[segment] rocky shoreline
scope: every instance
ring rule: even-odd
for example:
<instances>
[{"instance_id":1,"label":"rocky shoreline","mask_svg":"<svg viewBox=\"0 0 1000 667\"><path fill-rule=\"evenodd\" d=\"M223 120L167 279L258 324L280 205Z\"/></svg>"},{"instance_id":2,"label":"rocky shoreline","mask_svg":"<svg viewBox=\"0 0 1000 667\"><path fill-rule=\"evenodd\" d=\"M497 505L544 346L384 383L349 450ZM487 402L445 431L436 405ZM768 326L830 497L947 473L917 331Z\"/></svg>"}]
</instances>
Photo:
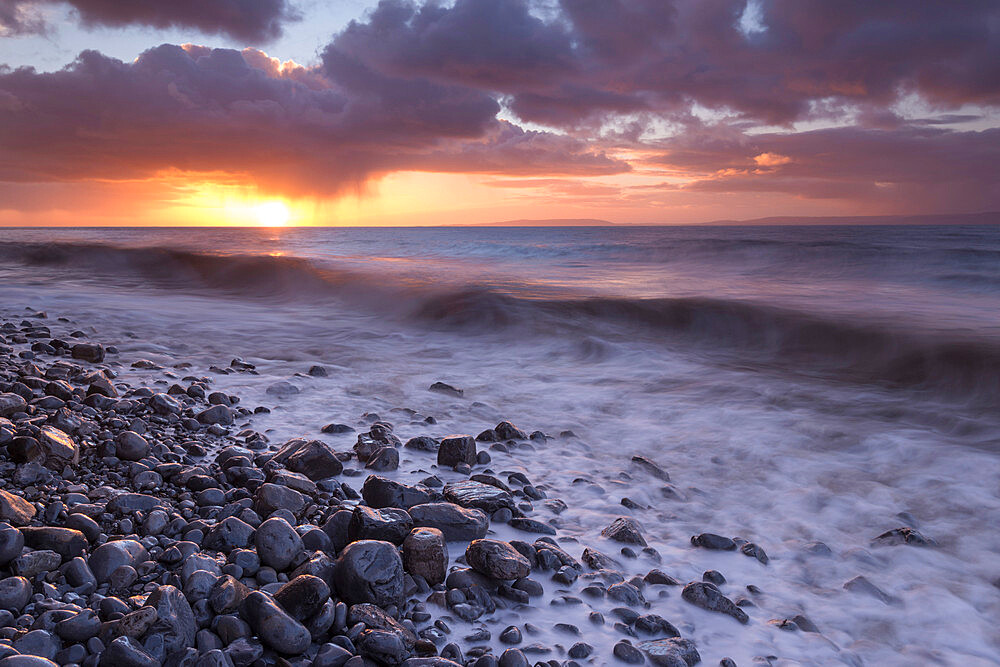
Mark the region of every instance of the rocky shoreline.
<instances>
[{"instance_id":1,"label":"rocky shoreline","mask_svg":"<svg viewBox=\"0 0 1000 667\"><path fill-rule=\"evenodd\" d=\"M524 473L493 470L490 453L507 452L521 442L544 443L549 435L525 431L506 421L476 435L400 439L390 423L369 415L349 452L308 436L277 444L246 425L256 412L231 395L213 390L211 376L179 376L164 389L128 385L116 370L150 363L124 359L66 321L28 312L23 319L0 321L0 622L0 667L39 665L317 665L474 665L478 667L625 663L690 666L701 661L695 643L655 611L655 600L673 590L689 603L747 624L751 597L728 598L720 589L726 578L714 569L687 585L659 569L660 555L646 544L640 524L625 515L593 537L620 550L612 554L559 537L558 522L544 519L567 508L561 500L547 497ZM612 613L589 612L589 623L613 626L621 640L598 648L587 642L587 629L561 622L553 629L568 641L549 645L533 641L532 609L552 605L577 606L594 599L612 602ZM433 473L412 486L388 477L399 467L401 448L419 455L423 467L458 473L462 479L446 483ZM694 548L737 551L766 565L769 559L761 545L708 533L690 538ZM635 456L633 466L662 482L664 495L674 492L669 475L651 460ZM771 621L788 630L817 631L807 617ZM645 576L629 575L619 564L625 559L650 564ZM253 365L237 359L218 373L254 373ZM525 537L506 541L494 538L500 524ZM351 433L352 425L327 424L324 433ZM462 390L437 382L429 389L458 396ZM899 538L914 544L923 537L912 531ZM469 623L476 629L463 635L451 628ZM457 543L465 555L450 557Z\"/></svg>"}]
</instances>

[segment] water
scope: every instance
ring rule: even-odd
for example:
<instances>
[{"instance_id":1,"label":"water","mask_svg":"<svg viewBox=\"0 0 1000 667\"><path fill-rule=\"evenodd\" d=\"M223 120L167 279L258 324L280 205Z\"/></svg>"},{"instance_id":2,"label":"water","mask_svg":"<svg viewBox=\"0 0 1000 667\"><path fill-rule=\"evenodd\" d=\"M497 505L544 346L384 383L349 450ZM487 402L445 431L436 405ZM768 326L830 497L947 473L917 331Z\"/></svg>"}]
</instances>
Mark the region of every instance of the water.
<instances>
[{"instance_id":1,"label":"water","mask_svg":"<svg viewBox=\"0 0 1000 667\"><path fill-rule=\"evenodd\" d=\"M710 567L726 574L725 594L737 599L749 583L760 587L747 627L682 602L678 590L646 590L652 609L697 641L706 665L728 655L743 665L760 656L777 656L773 664L995 664L1000 661L1000 590L1000 459L1000 227L920 227L255 229L30 229L0 231L0 308L10 315L30 305L93 327L128 360L191 361L199 374L238 355L258 365L260 376L216 376L216 384L275 410L251 423L278 443L332 421L355 424L368 411L394 422L401 437L478 431L508 417L525 429L578 434L494 459L494 470L522 470L570 509L556 517L576 556L585 544L618 555L597 533L617 515L634 515L664 559L659 568L686 582ZM610 601L575 606L543 606L527 619L547 632L526 640L568 646L579 639L547 631L556 622L576 622L605 656L620 636L611 626ZM764 546L772 560L767 567L741 555L691 548L689 536L705 531L748 538ZM933 548L873 546L872 537L900 525L912 525L939 544ZM664 498L658 481L628 466L631 454L644 454L667 468L683 499ZM804 613L822 633L783 632L767 622ZM861 574L892 597L890 604L842 587ZM282 401L264 393L278 379L292 381L303 393ZM465 400L425 391L437 379L466 389ZM647 559L621 559L627 572L644 573L655 565ZM606 613L608 625L595 629L586 619L591 607ZM163 381L155 372L122 369L132 380ZM301 375L314 362L330 368L328 379ZM436 427L418 424L402 408L438 418ZM407 449L401 469L431 466ZM832 556L815 555L805 546L818 539L830 547ZM619 505L625 495L651 509L630 511ZM338 449L351 446L350 436L324 436ZM492 634L519 620L503 616ZM501 538L522 537L500 526Z\"/></svg>"}]
</instances>

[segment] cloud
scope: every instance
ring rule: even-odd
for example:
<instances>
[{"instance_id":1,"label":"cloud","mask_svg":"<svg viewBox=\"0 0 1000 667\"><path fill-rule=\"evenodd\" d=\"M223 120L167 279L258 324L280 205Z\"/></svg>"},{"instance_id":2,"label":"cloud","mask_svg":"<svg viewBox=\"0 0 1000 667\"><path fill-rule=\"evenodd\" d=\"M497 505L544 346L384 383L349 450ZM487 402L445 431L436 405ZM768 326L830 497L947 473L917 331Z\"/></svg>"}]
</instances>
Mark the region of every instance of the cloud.
<instances>
[{"instance_id":1,"label":"cloud","mask_svg":"<svg viewBox=\"0 0 1000 667\"><path fill-rule=\"evenodd\" d=\"M0 34L21 34L43 32L46 27L40 16L39 10L43 5L68 4L77 14L81 23L86 27L139 25L157 28L190 28L209 34L226 34L249 43L263 43L279 37L285 23L299 19L300 15L287 0L0 0Z\"/></svg>"},{"instance_id":2,"label":"cloud","mask_svg":"<svg viewBox=\"0 0 1000 667\"><path fill-rule=\"evenodd\" d=\"M0 180L30 182L144 178L165 170L237 174L267 190L293 194L333 194L359 187L368 179L396 170L419 170L531 174L615 173L629 167L591 148L586 142L561 135L527 131L496 119L500 106L489 94L460 86L386 76L349 57L329 52L321 67L311 68L277 61L256 50L211 49L206 47L162 45L143 53L134 63L125 63L93 51L84 52L72 65L56 73L39 73L27 67L0 74Z\"/></svg>"}]
</instances>

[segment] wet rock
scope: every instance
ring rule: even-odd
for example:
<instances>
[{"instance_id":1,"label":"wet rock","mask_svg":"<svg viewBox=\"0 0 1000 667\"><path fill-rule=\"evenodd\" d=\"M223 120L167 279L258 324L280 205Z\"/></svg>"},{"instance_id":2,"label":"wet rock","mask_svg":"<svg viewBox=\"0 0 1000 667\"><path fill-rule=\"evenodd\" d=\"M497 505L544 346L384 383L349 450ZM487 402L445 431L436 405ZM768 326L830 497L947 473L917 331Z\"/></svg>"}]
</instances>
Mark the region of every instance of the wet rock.
<instances>
[{"instance_id":1,"label":"wet rock","mask_svg":"<svg viewBox=\"0 0 1000 667\"><path fill-rule=\"evenodd\" d=\"M426 436L418 436L408 439L403 447L419 451L423 451L432 453L436 453L439 447L438 441L433 438Z\"/></svg>"},{"instance_id":2,"label":"wet rock","mask_svg":"<svg viewBox=\"0 0 1000 667\"><path fill-rule=\"evenodd\" d=\"M470 544L466 551L466 560L471 568L482 574L495 579L504 580L512 580L526 577L530 574L531 568L529 561L507 542L489 539L477 539Z\"/></svg>"},{"instance_id":3,"label":"wet rock","mask_svg":"<svg viewBox=\"0 0 1000 667\"><path fill-rule=\"evenodd\" d=\"M254 537L255 531L253 527L235 516L229 516L209 529L202 543L203 548L229 554L233 549L246 548Z\"/></svg>"},{"instance_id":4,"label":"wet rock","mask_svg":"<svg viewBox=\"0 0 1000 667\"><path fill-rule=\"evenodd\" d=\"M409 514L415 526L436 528L442 532L446 541L469 541L485 537L489 524L487 516L483 511L476 509L467 509L450 502L434 502L415 505L409 508Z\"/></svg>"},{"instance_id":5,"label":"wet rock","mask_svg":"<svg viewBox=\"0 0 1000 667\"><path fill-rule=\"evenodd\" d=\"M319 577L308 575L299 575L284 585L274 594L274 598L286 612L298 621L303 622L318 613L330 596L330 589L326 582Z\"/></svg>"},{"instance_id":6,"label":"wet rock","mask_svg":"<svg viewBox=\"0 0 1000 667\"><path fill-rule=\"evenodd\" d=\"M272 460L285 465L288 469L305 475L314 482L339 475L343 472L343 465L333 448L323 441L317 440L307 440L299 438L291 440L281 447Z\"/></svg>"},{"instance_id":7,"label":"wet rock","mask_svg":"<svg viewBox=\"0 0 1000 667\"><path fill-rule=\"evenodd\" d=\"M670 482L670 475L657 464L645 456L636 455L631 458L632 463L652 476L665 482Z\"/></svg>"},{"instance_id":8,"label":"wet rock","mask_svg":"<svg viewBox=\"0 0 1000 667\"><path fill-rule=\"evenodd\" d=\"M508 421L501 421L493 430L494 432L500 440L526 440L528 437L525 432Z\"/></svg>"},{"instance_id":9,"label":"wet rock","mask_svg":"<svg viewBox=\"0 0 1000 667\"><path fill-rule=\"evenodd\" d=\"M210 425L231 425L234 421L234 415L232 409L223 405L215 405L197 413L196 418L198 422Z\"/></svg>"},{"instance_id":10,"label":"wet rock","mask_svg":"<svg viewBox=\"0 0 1000 667\"><path fill-rule=\"evenodd\" d=\"M70 347L72 358L87 361L93 363L100 363L104 361L106 352L104 346L98 343L77 343Z\"/></svg>"},{"instance_id":11,"label":"wet rock","mask_svg":"<svg viewBox=\"0 0 1000 667\"><path fill-rule=\"evenodd\" d=\"M934 545L933 540L930 540L914 529L909 527L899 527L885 532L874 538L873 543L889 545L896 545L905 544L917 546L930 546Z\"/></svg>"},{"instance_id":12,"label":"wet rock","mask_svg":"<svg viewBox=\"0 0 1000 667\"><path fill-rule=\"evenodd\" d=\"M82 643L97 635L101 628L101 621L93 611L88 609L76 614L69 618L58 622L55 627L56 634L65 641L73 643Z\"/></svg>"},{"instance_id":13,"label":"wet rock","mask_svg":"<svg viewBox=\"0 0 1000 667\"><path fill-rule=\"evenodd\" d=\"M389 446L384 446L376 449L368 459L365 465L366 469L378 471L390 471L398 469L400 460L399 456L399 452L396 448Z\"/></svg>"},{"instance_id":14,"label":"wet rock","mask_svg":"<svg viewBox=\"0 0 1000 667\"><path fill-rule=\"evenodd\" d=\"M147 598L145 604L155 609L157 613L157 619L153 624L149 632L159 635L162 639L167 655L183 652L185 648L194 645L197 627L191 607L183 593L175 587L170 585L163 585L156 588Z\"/></svg>"},{"instance_id":15,"label":"wet rock","mask_svg":"<svg viewBox=\"0 0 1000 667\"><path fill-rule=\"evenodd\" d=\"M6 566L10 562L20 556L25 543L24 536L21 531L6 523L0 523L0 567Z\"/></svg>"},{"instance_id":16,"label":"wet rock","mask_svg":"<svg viewBox=\"0 0 1000 667\"><path fill-rule=\"evenodd\" d=\"M522 517L515 517L508 522L511 527L522 531L537 534L552 535L556 535L556 530L549 524L533 519Z\"/></svg>"},{"instance_id":17,"label":"wet rock","mask_svg":"<svg viewBox=\"0 0 1000 667\"><path fill-rule=\"evenodd\" d=\"M149 399L149 404L155 413L162 415L179 414L182 410L182 405L176 399L169 395L164 393L158 393L153 395ZM205 423L214 423L212 422L202 422Z\"/></svg>"},{"instance_id":18,"label":"wet rock","mask_svg":"<svg viewBox=\"0 0 1000 667\"><path fill-rule=\"evenodd\" d=\"M226 575L218 578L209 591L207 598L212 609L218 614L232 613L238 609L250 591L248 587L230 575Z\"/></svg>"},{"instance_id":19,"label":"wet rock","mask_svg":"<svg viewBox=\"0 0 1000 667\"><path fill-rule=\"evenodd\" d=\"M449 384L438 381L430 385L429 390L430 391L446 394L455 397L464 397L464 390L456 388Z\"/></svg>"},{"instance_id":20,"label":"wet rock","mask_svg":"<svg viewBox=\"0 0 1000 667\"><path fill-rule=\"evenodd\" d=\"M626 641L623 640L614 645L613 651L613 655L626 664L641 664L645 662L643 653Z\"/></svg>"},{"instance_id":21,"label":"wet rock","mask_svg":"<svg viewBox=\"0 0 1000 667\"><path fill-rule=\"evenodd\" d=\"M337 558L334 579L339 597L349 604L370 603L383 607L399 604L403 593L403 565L396 547L389 542L370 540L361 540L347 545Z\"/></svg>"},{"instance_id":22,"label":"wet rock","mask_svg":"<svg viewBox=\"0 0 1000 667\"><path fill-rule=\"evenodd\" d=\"M311 635L307 629L284 610L276 601L259 591L254 591L247 596L241 606L241 613L255 633L267 647L286 655L298 655L308 649L311 642Z\"/></svg>"},{"instance_id":23,"label":"wet rock","mask_svg":"<svg viewBox=\"0 0 1000 667\"><path fill-rule=\"evenodd\" d=\"M290 488L270 483L265 483L258 488L254 495L254 509L260 517L268 517L276 511L284 509L296 516L305 508L306 500L302 494Z\"/></svg>"},{"instance_id":24,"label":"wet rock","mask_svg":"<svg viewBox=\"0 0 1000 667\"><path fill-rule=\"evenodd\" d=\"M32 549L47 550L54 551L66 560L82 555L88 544L86 537L80 531L66 528L47 526L40 527L24 527L20 529L24 537L25 544Z\"/></svg>"},{"instance_id":25,"label":"wet rock","mask_svg":"<svg viewBox=\"0 0 1000 667\"><path fill-rule=\"evenodd\" d=\"M736 544L732 539L712 533L702 533L691 538L691 545L711 550L736 550Z\"/></svg>"},{"instance_id":26,"label":"wet rock","mask_svg":"<svg viewBox=\"0 0 1000 667\"><path fill-rule=\"evenodd\" d=\"M123 636L113 640L101 654L100 663L101 667L159 667L160 661L147 652L141 643L131 637Z\"/></svg>"},{"instance_id":27,"label":"wet rock","mask_svg":"<svg viewBox=\"0 0 1000 667\"><path fill-rule=\"evenodd\" d=\"M46 550L28 551L10 563L10 570L15 574L26 578L31 579L42 573L52 572L59 567L62 561L62 557L54 551Z\"/></svg>"},{"instance_id":28,"label":"wet rock","mask_svg":"<svg viewBox=\"0 0 1000 667\"><path fill-rule=\"evenodd\" d=\"M377 509L389 507L409 509L413 506L431 502L435 494L423 487L407 485L378 475L368 475L362 487L362 496L367 504L371 507Z\"/></svg>"},{"instance_id":29,"label":"wet rock","mask_svg":"<svg viewBox=\"0 0 1000 667\"><path fill-rule=\"evenodd\" d=\"M476 465L476 441L471 435L454 435L442 438L437 453L437 464L451 468L460 462L472 466Z\"/></svg>"},{"instance_id":30,"label":"wet rock","mask_svg":"<svg viewBox=\"0 0 1000 667\"><path fill-rule=\"evenodd\" d=\"M292 383L285 381L280 381L269 385L265 391L266 395L272 395L282 399L292 397L297 395L300 393L300 389Z\"/></svg>"},{"instance_id":31,"label":"wet rock","mask_svg":"<svg viewBox=\"0 0 1000 667\"><path fill-rule=\"evenodd\" d=\"M686 585L682 592L682 598L690 603L707 610L729 615L745 625L749 620L747 614L728 598L724 596L714 584L707 582L693 582Z\"/></svg>"},{"instance_id":32,"label":"wet rock","mask_svg":"<svg viewBox=\"0 0 1000 667\"><path fill-rule=\"evenodd\" d=\"M474 481L465 481L445 485L444 494L447 500L463 507L480 509L489 515L504 507L512 511L516 509L512 496L508 493L493 486Z\"/></svg>"},{"instance_id":33,"label":"wet rock","mask_svg":"<svg viewBox=\"0 0 1000 667\"><path fill-rule=\"evenodd\" d=\"M848 581L843 586L843 588L852 592L868 595L877 599L885 604L889 604L895 601L893 597L875 585L864 576L859 575Z\"/></svg>"},{"instance_id":34,"label":"wet rock","mask_svg":"<svg viewBox=\"0 0 1000 667\"><path fill-rule=\"evenodd\" d=\"M135 568L141 563L147 561L149 557L146 548L138 541L126 539L108 542L96 548L89 557L87 564L99 583L107 582L110 578L112 573L118 568L126 565Z\"/></svg>"},{"instance_id":35,"label":"wet rock","mask_svg":"<svg viewBox=\"0 0 1000 667\"><path fill-rule=\"evenodd\" d=\"M766 565L769 561L769 559L764 549L755 543L750 542L742 545L740 548L741 553L747 556L755 558L761 563Z\"/></svg>"},{"instance_id":36,"label":"wet rock","mask_svg":"<svg viewBox=\"0 0 1000 667\"><path fill-rule=\"evenodd\" d=\"M410 654L401 638L393 632L382 630L366 630L362 631L358 639L357 646L360 654L372 660L377 664L390 665L400 665Z\"/></svg>"},{"instance_id":37,"label":"wet rock","mask_svg":"<svg viewBox=\"0 0 1000 667\"><path fill-rule=\"evenodd\" d=\"M693 641L677 637L660 639L642 642L638 644L638 648L645 653L651 663L665 667L691 667L700 662L701 658Z\"/></svg>"},{"instance_id":38,"label":"wet rock","mask_svg":"<svg viewBox=\"0 0 1000 667\"><path fill-rule=\"evenodd\" d=\"M715 570L708 570L704 572L702 577L703 581L709 582L719 586L724 584L727 582L723 574Z\"/></svg>"},{"instance_id":39,"label":"wet rock","mask_svg":"<svg viewBox=\"0 0 1000 667\"><path fill-rule=\"evenodd\" d=\"M506 628L500 633L499 638L500 642L509 645L516 645L522 643L522 634L520 630L517 626L512 625Z\"/></svg>"},{"instance_id":40,"label":"wet rock","mask_svg":"<svg viewBox=\"0 0 1000 667\"><path fill-rule=\"evenodd\" d=\"M138 461L147 456L150 451L150 445L142 436L132 431L122 431L116 438L116 454L119 458L130 461Z\"/></svg>"},{"instance_id":41,"label":"wet rock","mask_svg":"<svg viewBox=\"0 0 1000 667\"><path fill-rule=\"evenodd\" d=\"M66 465L76 465L79 461L79 446L70 436L55 427L46 425L42 427L39 436L35 438L15 438L14 442L8 446L8 450L14 460L20 463L27 463L34 462L56 471L62 471Z\"/></svg>"},{"instance_id":42,"label":"wet rock","mask_svg":"<svg viewBox=\"0 0 1000 667\"><path fill-rule=\"evenodd\" d=\"M628 517L619 517L601 532L602 536L615 541L627 544L635 544L643 546L647 544L641 533L641 529L636 521Z\"/></svg>"},{"instance_id":43,"label":"wet rock","mask_svg":"<svg viewBox=\"0 0 1000 667\"><path fill-rule=\"evenodd\" d=\"M8 417L14 414L25 411L27 407L27 403L24 398L17 394L13 393L0 393L0 417Z\"/></svg>"},{"instance_id":44,"label":"wet rock","mask_svg":"<svg viewBox=\"0 0 1000 667\"><path fill-rule=\"evenodd\" d=\"M22 497L0 489L0 519L15 526L23 526L28 524L35 515L37 510L33 505Z\"/></svg>"},{"instance_id":45,"label":"wet rock","mask_svg":"<svg viewBox=\"0 0 1000 667\"><path fill-rule=\"evenodd\" d=\"M323 645L318 652L312 664L312 667L341 667L349 660L353 657L352 653L346 649L336 644L329 643Z\"/></svg>"},{"instance_id":46,"label":"wet rock","mask_svg":"<svg viewBox=\"0 0 1000 667\"><path fill-rule=\"evenodd\" d=\"M32 592L32 587L30 582L27 578L20 576L15 576L0 580L0 609L6 610L16 614L20 613L21 611L31 598Z\"/></svg>"},{"instance_id":47,"label":"wet rock","mask_svg":"<svg viewBox=\"0 0 1000 667\"><path fill-rule=\"evenodd\" d=\"M337 435L355 432L355 429L349 425L336 423L325 424L321 429L321 433Z\"/></svg>"},{"instance_id":48,"label":"wet rock","mask_svg":"<svg viewBox=\"0 0 1000 667\"><path fill-rule=\"evenodd\" d=\"M405 510L394 508L375 509L359 505L354 510L348 528L348 538L351 542L358 540L378 540L390 542L397 545L401 544L414 525L411 518Z\"/></svg>"},{"instance_id":49,"label":"wet rock","mask_svg":"<svg viewBox=\"0 0 1000 667\"><path fill-rule=\"evenodd\" d=\"M304 549L301 537L286 520L277 516L264 521L256 531L254 539L257 552L262 563L279 571L285 570Z\"/></svg>"},{"instance_id":50,"label":"wet rock","mask_svg":"<svg viewBox=\"0 0 1000 667\"><path fill-rule=\"evenodd\" d=\"M420 527L412 529L402 543L402 549L404 569L411 574L421 576L432 586L443 582L447 574L447 568L449 556L442 531L435 528L425 527Z\"/></svg>"}]
</instances>

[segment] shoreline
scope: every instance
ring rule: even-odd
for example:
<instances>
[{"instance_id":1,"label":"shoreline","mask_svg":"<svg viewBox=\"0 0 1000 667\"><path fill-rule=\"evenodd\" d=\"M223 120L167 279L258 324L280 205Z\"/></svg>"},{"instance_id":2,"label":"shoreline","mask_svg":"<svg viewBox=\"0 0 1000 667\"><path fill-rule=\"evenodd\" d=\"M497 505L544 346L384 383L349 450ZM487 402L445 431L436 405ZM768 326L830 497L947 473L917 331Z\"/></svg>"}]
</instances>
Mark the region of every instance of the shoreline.
<instances>
[{"instance_id":1,"label":"shoreline","mask_svg":"<svg viewBox=\"0 0 1000 667\"><path fill-rule=\"evenodd\" d=\"M211 378L186 375L166 387L136 387L123 382L113 367L158 370L150 361L122 359L66 320L31 313L21 322L1 322L0 443L7 449L2 505L4 557L0 559L2 601L16 610L0 637L0 654L32 653L63 664L259 664L447 664L495 665L622 663L694 664L700 660L695 645L652 609L647 598L681 583L654 567L660 554L646 546L639 525L625 512L602 535L622 550L610 556L559 534L557 516L567 505L536 487L521 473L504 474L491 468L490 452L502 454L550 437L503 422L473 437L399 439L390 424L373 415L352 449L337 451L322 441L305 438L278 444L243 424L267 408L242 407L237 397L211 390ZM532 607L549 604L582 605L581 595L617 601L617 617L590 616L591 623L614 624L623 638L611 648L586 643L587 628L557 623L567 640L550 646L533 640ZM391 481L403 451L419 453L420 469L433 472L419 485ZM739 618L741 611L712 584L698 583L689 595L705 608L718 607ZM648 559L648 575L628 578L616 558ZM222 373L255 373L252 365L235 359ZM462 639L448 627L463 621L480 626ZM648 459L638 464L660 480L670 476ZM465 480L446 483L432 473L439 469ZM498 620L508 612L525 620L505 627ZM458 396L460 391L443 384L432 390ZM354 427L333 423L327 431L343 432ZM565 592L558 598L545 589L554 586ZM267 392L280 397L280 381ZM308 372L322 377L322 366Z\"/></svg>"}]
</instances>

